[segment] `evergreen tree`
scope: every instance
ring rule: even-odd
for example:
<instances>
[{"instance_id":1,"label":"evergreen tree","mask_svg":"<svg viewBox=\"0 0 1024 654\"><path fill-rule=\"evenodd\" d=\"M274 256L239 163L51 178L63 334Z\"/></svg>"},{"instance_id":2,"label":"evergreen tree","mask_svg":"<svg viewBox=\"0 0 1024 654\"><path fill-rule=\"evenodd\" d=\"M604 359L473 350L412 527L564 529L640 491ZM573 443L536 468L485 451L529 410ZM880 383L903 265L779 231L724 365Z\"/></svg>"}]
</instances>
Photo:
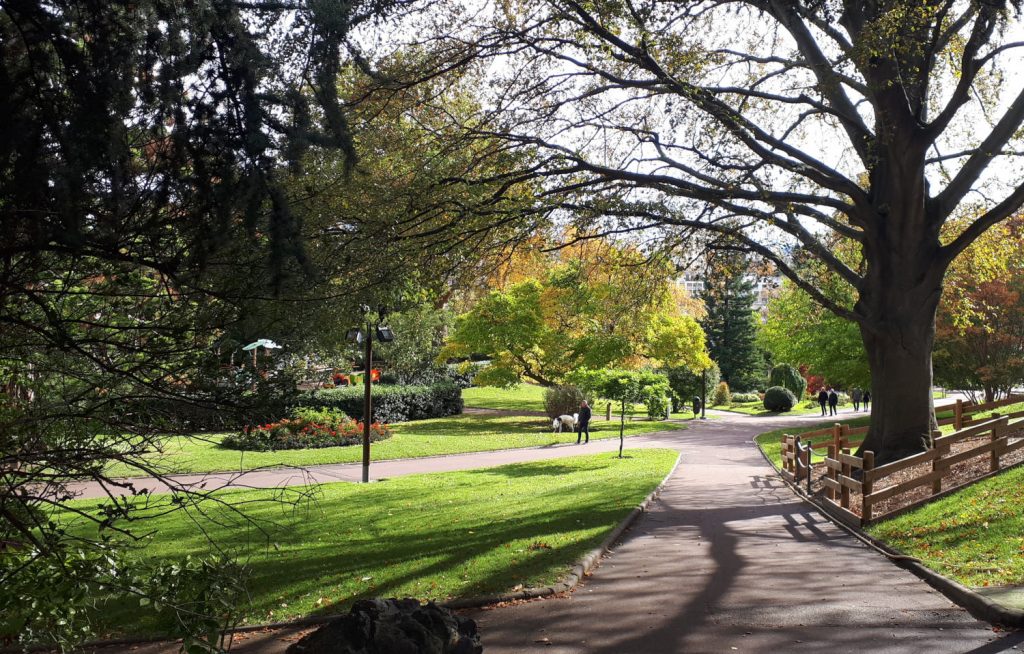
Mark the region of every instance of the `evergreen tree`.
<instances>
[{"instance_id":1,"label":"evergreen tree","mask_svg":"<svg viewBox=\"0 0 1024 654\"><path fill-rule=\"evenodd\" d=\"M753 281L749 277L745 259L732 255L724 257L720 255L709 260L702 299L705 303L706 315L701 324L708 337L711 356L721 369L721 379L727 382L731 390L746 391L755 389L763 378L763 358L756 344L756 327L753 305L755 297Z\"/></svg>"}]
</instances>

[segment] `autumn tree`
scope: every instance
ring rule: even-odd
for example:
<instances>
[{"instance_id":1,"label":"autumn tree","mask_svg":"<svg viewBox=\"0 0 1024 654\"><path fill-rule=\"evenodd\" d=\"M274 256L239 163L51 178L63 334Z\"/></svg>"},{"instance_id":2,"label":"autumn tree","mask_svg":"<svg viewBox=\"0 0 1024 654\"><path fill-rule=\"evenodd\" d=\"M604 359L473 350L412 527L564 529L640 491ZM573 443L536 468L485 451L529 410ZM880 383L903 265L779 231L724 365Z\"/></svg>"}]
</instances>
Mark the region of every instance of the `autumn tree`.
<instances>
[{"instance_id":1,"label":"autumn tree","mask_svg":"<svg viewBox=\"0 0 1024 654\"><path fill-rule=\"evenodd\" d=\"M548 387L560 383L576 368L635 367L648 363L695 368L707 364L703 334L693 317L680 313L671 292L672 267L665 261L651 261L635 250L606 244L598 251L596 241L586 245L590 256L553 263L544 279L529 279L492 292L479 300L469 311L458 317L445 351L446 356L467 356L475 353L490 356L490 364L479 373L476 383L506 385L525 379Z\"/></svg>"},{"instance_id":2,"label":"autumn tree","mask_svg":"<svg viewBox=\"0 0 1024 654\"><path fill-rule=\"evenodd\" d=\"M833 313L857 325L872 372L873 421L864 445L884 463L929 448L934 415L931 393L935 317L945 272L952 261L983 233L1012 214L1024 203L1024 184L1007 176L1020 152L1024 89L1004 72L1018 65L1021 45L1010 37L1019 24L1017 0L962 0L859 2L832 0L763 0L591 3L568 0L529 0L485 14L487 24L472 25L454 41L476 37L481 56L501 57L502 66L494 66L493 114L503 116L499 130L509 142L542 151L544 164L531 170L546 179L547 197L591 233L632 231L669 249L691 246L697 238L758 254ZM797 251L816 258L852 290L853 306L840 305L820 291L791 265ZM948 241L940 238L944 226L975 190L987 198L983 210ZM825 236L850 241L863 253L864 268L854 270L827 247Z\"/></svg>"},{"instance_id":3,"label":"autumn tree","mask_svg":"<svg viewBox=\"0 0 1024 654\"><path fill-rule=\"evenodd\" d=\"M937 316L937 342L935 356L936 378L945 385L974 392L981 391L985 401L991 401L1000 395L1008 394L1012 388L1024 382L1024 260L1024 219L1019 215L985 233L955 261L947 275L946 286Z\"/></svg>"}]
</instances>

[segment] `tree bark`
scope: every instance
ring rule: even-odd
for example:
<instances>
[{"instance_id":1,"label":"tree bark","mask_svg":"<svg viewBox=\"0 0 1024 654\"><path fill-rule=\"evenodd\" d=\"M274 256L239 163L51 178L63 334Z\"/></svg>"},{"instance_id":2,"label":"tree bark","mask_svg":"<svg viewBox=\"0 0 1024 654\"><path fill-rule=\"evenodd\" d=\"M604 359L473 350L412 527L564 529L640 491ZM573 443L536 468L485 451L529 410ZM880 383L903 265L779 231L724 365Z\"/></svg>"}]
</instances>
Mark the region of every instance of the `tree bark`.
<instances>
[{"instance_id":1,"label":"tree bark","mask_svg":"<svg viewBox=\"0 0 1024 654\"><path fill-rule=\"evenodd\" d=\"M888 274L869 275L868 280L874 286L863 293L859 306L866 314L868 321L860 327L871 370L871 424L869 433L857 453L872 451L876 456L876 465L881 465L930 449L932 442L931 433L936 427L932 394L932 352L935 334L935 317L941 292L942 271L937 265L925 266L923 270L912 270L913 266L900 265L888 267Z\"/></svg>"}]
</instances>

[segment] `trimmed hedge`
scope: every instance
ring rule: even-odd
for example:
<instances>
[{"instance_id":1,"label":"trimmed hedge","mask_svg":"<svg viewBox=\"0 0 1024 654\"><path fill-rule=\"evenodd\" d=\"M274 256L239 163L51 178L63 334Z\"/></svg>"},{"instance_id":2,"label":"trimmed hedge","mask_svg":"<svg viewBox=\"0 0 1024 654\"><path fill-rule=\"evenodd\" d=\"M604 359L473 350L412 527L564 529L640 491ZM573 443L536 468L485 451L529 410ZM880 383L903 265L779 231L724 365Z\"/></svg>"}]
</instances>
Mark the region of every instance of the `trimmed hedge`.
<instances>
[{"instance_id":1,"label":"trimmed hedge","mask_svg":"<svg viewBox=\"0 0 1024 654\"><path fill-rule=\"evenodd\" d=\"M372 390L372 417L375 422L393 423L441 417L460 414L463 408L462 388L450 383L425 386L397 386L375 385ZM296 401L296 406L327 408L339 410L356 419L362 419L363 412L364 392L363 387L338 387L340 388L316 390L301 394Z\"/></svg>"}]
</instances>

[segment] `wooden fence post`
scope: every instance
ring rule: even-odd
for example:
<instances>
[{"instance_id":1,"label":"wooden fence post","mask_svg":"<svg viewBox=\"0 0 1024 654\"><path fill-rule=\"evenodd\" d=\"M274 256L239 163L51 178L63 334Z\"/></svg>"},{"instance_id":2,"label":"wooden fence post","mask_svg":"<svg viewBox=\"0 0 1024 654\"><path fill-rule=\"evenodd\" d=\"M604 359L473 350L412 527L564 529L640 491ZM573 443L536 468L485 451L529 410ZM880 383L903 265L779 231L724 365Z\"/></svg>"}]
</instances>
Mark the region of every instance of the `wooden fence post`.
<instances>
[{"instance_id":1,"label":"wooden fence post","mask_svg":"<svg viewBox=\"0 0 1024 654\"><path fill-rule=\"evenodd\" d=\"M955 430L960 431L963 427L963 403L961 399L957 399L954 406L954 422Z\"/></svg>"},{"instance_id":2,"label":"wooden fence post","mask_svg":"<svg viewBox=\"0 0 1024 654\"><path fill-rule=\"evenodd\" d=\"M850 503L850 491L848 487L839 480L841 484L840 493L840 505L842 508L849 509ZM843 477L851 477L851 465L844 459L841 464L841 473ZM850 453L848 448L843 448L841 452L844 456Z\"/></svg>"},{"instance_id":3,"label":"wooden fence post","mask_svg":"<svg viewBox=\"0 0 1024 654\"><path fill-rule=\"evenodd\" d=\"M873 491L874 452L866 450L863 454L863 473L861 485L862 489L862 503L861 520L862 524L866 524L871 521L872 513L872 506L870 496Z\"/></svg>"},{"instance_id":4,"label":"wooden fence post","mask_svg":"<svg viewBox=\"0 0 1024 654\"><path fill-rule=\"evenodd\" d=\"M611 420L612 406L610 402L606 405L606 420L609 421Z\"/></svg>"},{"instance_id":5,"label":"wooden fence post","mask_svg":"<svg viewBox=\"0 0 1024 654\"><path fill-rule=\"evenodd\" d=\"M843 431L842 427L839 423L835 423L832 429L833 441L833 446L835 447L835 451L840 451L843 446L842 439Z\"/></svg>"},{"instance_id":6,"label":"wooden fence post","mask_svg":"<svg viewBox=\"0 0 1024 654\"><path fill-rule=\"evenodd\" d=\"M826 471L827 477L831 480L835 481L837 478L836 472L834 468L826 463L827 468ZM838 451L834 445L828 445L828 459L835 459L836 452ZM835 493L835 489L830 486L827 490L827 496L829 500L835 501L836 497Z\"/></svg>"},{"instance_id":7,"label":"wooden fence post","mask_svg":"<svg viewBox=\"0 0 1024 654\"><path fill-rule=\"evenodd\" d=\"M944 469L943 458L949 451L949 444L944 444L935 447L936 452L932 462L932 472L937 472ZM932 482L932 494L936 495L942 492L942 480L940 476Z\"/></svg>"},{"instance_id":8,"label":"wooden fence post","mask_svg":"<svg viewBox=\"0 0 1024 654\"><path fill-rule=\"evenodd\" d=\"M993 427L990 434L990 441L992 444L992 450L990 453L990 472L995 472L999 470L1000 466L1000 445L999 441L1002 435L1003 426L1008 424L1008 418L1004 418L997 423Z\"/></svg>"}]
</instances>

